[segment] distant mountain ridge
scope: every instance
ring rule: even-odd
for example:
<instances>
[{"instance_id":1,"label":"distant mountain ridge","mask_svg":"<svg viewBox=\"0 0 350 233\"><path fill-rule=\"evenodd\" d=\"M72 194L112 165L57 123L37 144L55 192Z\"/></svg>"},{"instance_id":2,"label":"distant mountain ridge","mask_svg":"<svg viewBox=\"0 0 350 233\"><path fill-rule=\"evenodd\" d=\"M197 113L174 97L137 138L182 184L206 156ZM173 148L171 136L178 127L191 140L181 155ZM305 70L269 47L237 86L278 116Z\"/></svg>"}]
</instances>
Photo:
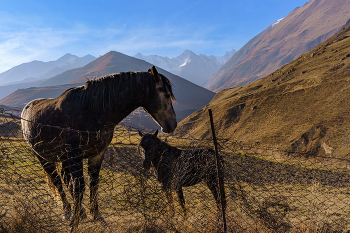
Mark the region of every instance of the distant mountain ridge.
<instances>
[{"instance_id":1,"label":"distant mountain ridge","mask_svg":"<svg viewBox=\"0 0 350 233\"><path fill-rule=\"evenodd\" d=\"M193 52L189 50L186 50L178 56L173 58L164 57L156 55L142 55L141 53L137 53L134 57L148 62L168 71L169 72L184 78L200 86L204 86L206 80L213 74L228 60L235 54L236 50L232 49L233 50L228 51L222 56L215 56L213 55L209 56L202 54L197 55Z\"/></svg>"},{"instance_id":2,"label":"distant mountain ridge","mask_svg":"<svg viewBox=\"0 0 350 233\"><path fill-rule=\"evenodd\" d=\"M346 0L311 0L300 7L296 8L284 18L277 21L253 38L236 53L214 74L206 82L205 87L214 91L218 91L227 88L241 86L250 83L267 75L291 61L295 59L303 53L308 51L340 31L346 24L350 17L350 1Z\"/></svg>"},{"instance_id":3,"label":"distant mountain ridge","mask_svg":"<svg viewBox=\"0 0 350 233\"><path fill-rule=\"evenodd\" d=\"M88 80L93 78L115 73L131 71L146 71L153 66L147 62L115 51L111 51L83 67L70 70L45 81L52 86L37 87L24 89L20 89L1 99L0 104L11 106L22 107L31 100L38 98L54 98L60 95L66 89L84 84ZM158 72L164 75L172 82L174 92L177 102L173 105L179 122L193 112L205 106L214 97L215 93L192 83L182 78L157 67ZM142 110L138 109L127 117L123 122L128 125L139 128L156 129L158 125Z\"/></svg>"},{"instance_id":4,"label":"distant mountain ridge","mask_svg":"<svg viewBox=\"0 0 350 233\"><path fill-rule=\"evenodd\" d=\"M36 60L26 63L21 64L10 69L0 74L0 85L11 85L13 84L27 82L40 80L50 78L67 70L68 70L84 66L92 61L96 59L93 55L88 55L80 57L68 53L54 61L45 62Z\"/></svg>"}]
</instances>

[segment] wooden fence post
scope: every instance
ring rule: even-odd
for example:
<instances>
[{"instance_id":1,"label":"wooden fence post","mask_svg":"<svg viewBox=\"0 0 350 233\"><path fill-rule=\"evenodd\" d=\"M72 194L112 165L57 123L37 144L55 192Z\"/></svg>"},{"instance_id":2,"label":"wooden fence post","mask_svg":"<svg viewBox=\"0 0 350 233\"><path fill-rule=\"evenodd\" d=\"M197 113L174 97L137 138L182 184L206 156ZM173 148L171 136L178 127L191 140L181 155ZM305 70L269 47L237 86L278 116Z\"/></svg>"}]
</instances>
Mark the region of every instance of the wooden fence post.
<instances>
[{"instance_id":1,"label":"wooden fence post","mask_svg":"<svg viewBox=\"0 0 350 233\"><path fill-rule=\"evenodd\" d=\"M212 111L213 110L209 109L209 112L211 127L213 138L216 155L216 165L219 184L219 192L221 203L222 215L224 227L224 232L226 233L227 231L227 227L225 211L225 202L226 202L225 198L225 194L223 178L221 168L220 157L219 159L218 150L217 141L214 127Z\"/></svg>"}]
</instances>

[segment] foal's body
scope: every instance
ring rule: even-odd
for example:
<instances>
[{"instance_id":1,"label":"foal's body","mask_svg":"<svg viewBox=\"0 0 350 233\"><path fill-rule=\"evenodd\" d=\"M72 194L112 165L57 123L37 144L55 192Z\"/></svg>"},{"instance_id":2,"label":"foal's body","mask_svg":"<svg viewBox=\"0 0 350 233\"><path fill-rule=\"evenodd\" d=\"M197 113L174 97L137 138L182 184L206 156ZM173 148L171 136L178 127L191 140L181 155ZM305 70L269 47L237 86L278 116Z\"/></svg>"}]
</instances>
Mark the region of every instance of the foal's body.
<instances>
[{"instance_id":1,"label":"foal's body","mask_svg":"<svg viewBox=\"0 0 350 233\"><path fill-rule=\"evenodd\" d=\"M85 185L83 174L83 159L88 159L88 170L90 178L90 210L95 220L104 221L98 210L97 193L99 178L99 173L104 155L106 149L112 140L114 128L117 124L139 106L143 107L163 129L164 132L172 132L176 127L176 117L172 105L173 94L170 81L158 73L154 66L147 72L129 72L110 75L89 81L83 86L69 89L54 99L40 99L34 100L26 105L22 113L22 127L25 140L36 154L45 171L50 175L51 181L57 188L63 203L64 219L70 218L71 212L71 207L63 190L61 179L56 169L55 162L62 162L61 177L67 185L71 182L70 191L74 200L74 205L71 220L71 232L78 226L80 215L84 214L81 206Z\"/></svg>"},{"instance_id":2,"label":"foal's body","mask_svg":"<svg viewBox=\"0 0 350 233\"><path fill-rule=\"evenodd\" d=\"M162 185L163 190L166 192L171 202L171 190L175 190L178 195L181 206L186 213L185 202L182 187L192 186L201 182L204 181L212 193L220 211L221 201L219 193L218 179L217 175L216 164L215 151L211 149L181 150L175 147L171 146L157 138L157 132L154 134L140 134L142 137L139 146L141 150L143 159L143 167L148 170L151 166L154 168L158 180ZM226 205L226 201L224 197L224 205Z\"/></svg>"}]
</instances>

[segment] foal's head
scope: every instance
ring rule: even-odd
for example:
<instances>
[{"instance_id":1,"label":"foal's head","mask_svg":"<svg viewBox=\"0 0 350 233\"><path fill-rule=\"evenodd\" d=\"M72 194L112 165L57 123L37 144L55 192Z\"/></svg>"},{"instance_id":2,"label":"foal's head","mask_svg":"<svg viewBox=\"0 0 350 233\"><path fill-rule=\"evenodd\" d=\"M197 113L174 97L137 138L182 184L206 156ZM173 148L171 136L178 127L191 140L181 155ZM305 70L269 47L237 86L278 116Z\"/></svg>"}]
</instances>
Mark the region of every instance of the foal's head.
<instances>
[{"instance_id":1,"label":"foal's head","mask_svg":"<svg viewBox=\"0 0 350 233\"><path fill-rule=\"evenodd\" d=\"M147 170L151 169L152 161L157 155L156 153L157 149L157 144L159 144L160 140L157 136L158 134L158 130L156 130L155 133L151 134L147 133L148 134L143 134L143 133L139 131L139 135L141 136L141 139L138 147L142 157L143 163L143 168Z\"/></svg>"}]
</instances>

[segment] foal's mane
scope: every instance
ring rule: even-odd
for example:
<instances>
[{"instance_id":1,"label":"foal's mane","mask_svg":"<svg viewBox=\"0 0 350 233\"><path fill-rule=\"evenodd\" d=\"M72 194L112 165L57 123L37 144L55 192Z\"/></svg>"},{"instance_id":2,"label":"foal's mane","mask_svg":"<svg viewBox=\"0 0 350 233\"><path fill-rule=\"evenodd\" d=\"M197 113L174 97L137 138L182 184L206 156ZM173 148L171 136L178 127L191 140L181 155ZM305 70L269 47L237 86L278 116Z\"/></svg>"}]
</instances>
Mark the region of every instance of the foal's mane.
<instances>
[{"instance_id":1,"label":"foal's mane","mask_svg":"<svg viewBox=\"0 0 350 233\"><path fill-rule=\"evenodd\" d=\"M147 98L151 99L157 94L155 78L150 72L120 72L122 73L117 73L90 80L85 83L81 97L82 102L84 107L89 110L95 112L110 110L113 110L116 106L125 104L136 98ZM173 94L171 82L164 75L159 74L162 80L164 90L168 90L173 102L175 99L174 94Z\"/></svg>"},{"instance_id":2,"label":"foal's mane","mask_svg":"<svg viewBox=\"0 0 350 233\"><path fill-rule=\"evenodd\" d=\"M140 141L138 147L138 151L140 151L141 144L141 140L142 141L148 138L152 139L154 142L155 143L151 145L151 150L156 151L159 153L163 154L165 150L168 150L168 152L174 152L181 151L181 150L173 146L172 146L166 142L165 142L156 136L152 134L145 134ZM172 154L175 155L176 153Z\"/></svg>"}]
</instances>

